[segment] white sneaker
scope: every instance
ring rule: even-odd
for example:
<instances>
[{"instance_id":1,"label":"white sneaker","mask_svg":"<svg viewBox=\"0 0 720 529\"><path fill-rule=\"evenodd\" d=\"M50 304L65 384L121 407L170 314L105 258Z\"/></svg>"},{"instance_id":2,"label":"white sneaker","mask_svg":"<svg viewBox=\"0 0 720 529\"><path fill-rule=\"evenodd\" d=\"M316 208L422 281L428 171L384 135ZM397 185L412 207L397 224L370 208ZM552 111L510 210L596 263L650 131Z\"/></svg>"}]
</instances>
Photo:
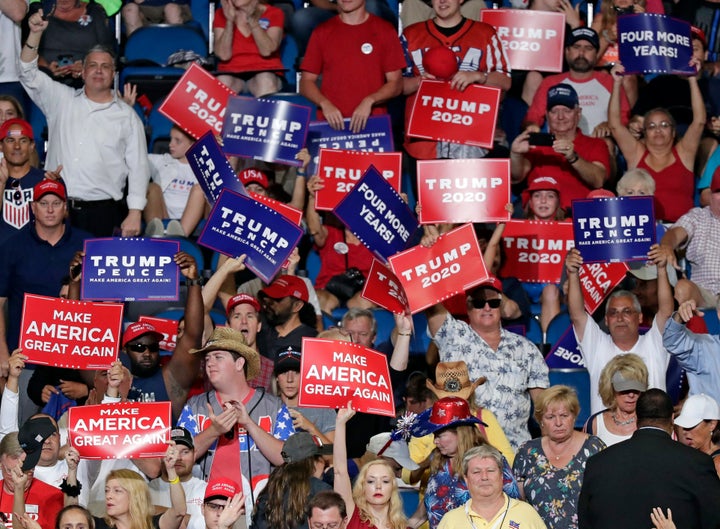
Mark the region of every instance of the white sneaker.
<instances>
[{"instance_id":1,"label":"white sneaker","mask_svg":"<svg viewBox=\"0 0 720 529\"><path fill-rule=\"evenodd\" d=\"M149 223L148 221L145 232L145 236L154 237L164 237L164 226L161 219L157 218L153 218Z\"/></svg>"},{"instance_id":2,"label":"white sneaker","mask_svg":"<svg viewBox=\"0 0 720 529\"><path fill-rule=\"evenodd\" d=\"M185 237L185 234L180 222L174 219L169 221L166 229L165 230L165 234L170 237Z\"/></svg>"}]
</instances>

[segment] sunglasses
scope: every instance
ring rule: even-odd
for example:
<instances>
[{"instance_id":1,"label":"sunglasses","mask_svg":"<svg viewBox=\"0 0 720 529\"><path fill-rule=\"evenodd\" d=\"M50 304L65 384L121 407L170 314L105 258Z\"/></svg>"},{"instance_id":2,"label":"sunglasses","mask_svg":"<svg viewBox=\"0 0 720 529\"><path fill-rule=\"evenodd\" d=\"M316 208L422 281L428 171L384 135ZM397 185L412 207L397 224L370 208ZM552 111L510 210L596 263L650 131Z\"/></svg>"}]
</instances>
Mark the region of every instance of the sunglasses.
<instances>
[{"instance_id":1,"label":"sunglasses","mask_svg":"<svg viewBox=\"0 0 720 529\"><path fill-rule=\"evenodd\" d=\"M140 353L148 350L153 353L159 352L160 348L159 343L146 344L142 343L135 343L133 344L128 344L127 346L129 350L135 352Z\"/></svg>"},{"instance_id":2,"label":"sunglasses","mask_svg":"<svg viewBox=\"0 0 720 529\"><path fill-rule=\"evenodd\" d=\"M484 308L486 304L492 309L496 309L500 307L501 302L500 298L485 299L481 298L473 299L472 298L471 303L474 309L480 309Z\"/></svg>"}]
</instances>

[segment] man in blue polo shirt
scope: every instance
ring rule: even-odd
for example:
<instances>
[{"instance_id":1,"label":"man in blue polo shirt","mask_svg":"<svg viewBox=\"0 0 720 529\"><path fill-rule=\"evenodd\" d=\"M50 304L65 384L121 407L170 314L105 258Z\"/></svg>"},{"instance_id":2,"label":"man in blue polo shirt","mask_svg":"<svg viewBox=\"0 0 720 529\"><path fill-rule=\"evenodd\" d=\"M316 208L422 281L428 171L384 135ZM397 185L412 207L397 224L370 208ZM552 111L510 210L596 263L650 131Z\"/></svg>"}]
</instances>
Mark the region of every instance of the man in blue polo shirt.
<instances>
[{"instance_id":1,"label":"man in blue polo shirt","mask_svg":"<svg viewBox=\"0 0 720 529\"><path fill-rule=\"evenodd\" d=\"M66 190L61 181L43 180L33 188L33 201L30 206L35 219L6 240L0 249L0 313L8 303L8 324L6 329L4 319L0 317L0 365L3 377L7 374L9 353L18 347L24 294L29 293L55 297L59 293L62 278L68 273L68 266L76 251L82 250L84 239L92 237L89 233L71 227L67 220ZM20 412L19 423L21 424L39 409L27 396L27 384L32 373L32 366L28 365L20 377Z\"/></svg>"}]
</instances>

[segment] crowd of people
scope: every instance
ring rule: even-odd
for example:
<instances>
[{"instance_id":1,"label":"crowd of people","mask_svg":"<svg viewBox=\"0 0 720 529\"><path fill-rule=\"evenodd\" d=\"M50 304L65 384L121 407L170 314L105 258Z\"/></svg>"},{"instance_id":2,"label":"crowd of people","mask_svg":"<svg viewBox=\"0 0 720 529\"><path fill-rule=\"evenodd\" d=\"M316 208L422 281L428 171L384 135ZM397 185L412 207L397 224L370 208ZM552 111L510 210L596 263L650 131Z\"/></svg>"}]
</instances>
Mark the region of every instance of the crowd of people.
<instances>
[{"instance_id":1,"label":"crowd of people","mask_svg":"<svg viewBox=\"0 0 720 529\"><path fill-rule=\"evenodd\" d=\"M659 236L595 313L588 313L583 296L583 255L576 248L566 252L559 283L526 284L504 274L503 223L474 226L490 276L450 303L437 303L423 311L426 328L416 328L411 315L395 315L393 329L379 329L378 307L360 294L374 257L361 239L331 214L314 207L325 179L314 173L307 148L297 153L299 167L228 158L248 192L285 202L302 213L306 237L271 283L264 282L247 268L244 255L222 256L212 270L182 250L173 256L182 280L183 315L173 351L161 352L162 333L145 321L125 322L117 361L106 371L77 370L33 364L19 345L25 293L81 300L83 241L99 237L193 237L211 209L185 156L195 140L177 124L171 129L167 154L148 154L145 125L133 105L139 94L134 85L115 91L117 62L106 18L121 9L127 36L149 23L183 24L193 16L188 1L94 2L59 0L56 5L0 0L0 309L0 376L4 385L0 405L0 520L28 529L228 529L232 527L287 529L415 529L427 523L431 529L720 528L720 335L709 334L703 311L720 310L720 157L719 4L699 1L696 9L653 1L605 0L593 21L567 0L513 2L512 8L563 13L566 23L563 72L515 71L495 28L478 21L482 0L404 0L399 18L383 0L315 0L299 10L290 2L221 0L212 26L218 78L234 92L266 97L282 89L284 69L279 50L286 32L299 40L299 91L333 129L362 132L369 119L405 102L405 116L392 119L411 187L417 160L495 158L509 160L513 218L558 224L572 219L572 200L608 196L652 196ZM304 337L334 340L340 349L350 342L385 354L397 410L396 418L356 411L352 401L338 409L299 406ZM461 93L474 84L498 88L503 98L493 148L406 136L412 105L422 81L438 79L437 62L423 59L436 46L451 50L449 86ZM169 401L173 424L165 456L90 460L68 443L67 408L128 402ZM619 62L617 16L641 12L675 14L692 24L691 74L630 75ZM587 399L567 385L552 385L543 347L522 335L533 319L545 330L565 311L590 381ZM47 152L27 119L30 100L47 117ZM414 243L431 246L455 224L426 224ZM316 278L302 273L309 253L320 257ZM428 333L428 351L412 350L413 337ZM219 310L227 317L218 327L208 315ZM420 500L410 513L407 490Z\"/></svg>"}]
</instances>

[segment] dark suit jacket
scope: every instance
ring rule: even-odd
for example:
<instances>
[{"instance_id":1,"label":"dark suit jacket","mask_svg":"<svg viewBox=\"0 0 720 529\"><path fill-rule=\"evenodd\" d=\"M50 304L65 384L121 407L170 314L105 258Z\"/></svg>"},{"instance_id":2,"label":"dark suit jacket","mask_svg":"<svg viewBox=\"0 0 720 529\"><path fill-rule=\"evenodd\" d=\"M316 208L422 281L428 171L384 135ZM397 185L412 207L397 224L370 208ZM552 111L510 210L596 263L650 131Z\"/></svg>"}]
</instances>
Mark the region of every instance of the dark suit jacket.
<instances>
[{"instance_id":1,"label":"dark suit jacket","mask_svg":"<svg viewBox=\"0 0 720 529\"><path fill-rule=\"evenodd\" d=\"M664 431L653 428L642 428L634 433L631 439L612 446L589 458L586 466L578 507L579 529L648 529L652 527L650 514L653 507L671 508L676 529L720 529L720 481L709 456L675 441Z\"/></svg>"}]
</instances>

